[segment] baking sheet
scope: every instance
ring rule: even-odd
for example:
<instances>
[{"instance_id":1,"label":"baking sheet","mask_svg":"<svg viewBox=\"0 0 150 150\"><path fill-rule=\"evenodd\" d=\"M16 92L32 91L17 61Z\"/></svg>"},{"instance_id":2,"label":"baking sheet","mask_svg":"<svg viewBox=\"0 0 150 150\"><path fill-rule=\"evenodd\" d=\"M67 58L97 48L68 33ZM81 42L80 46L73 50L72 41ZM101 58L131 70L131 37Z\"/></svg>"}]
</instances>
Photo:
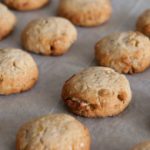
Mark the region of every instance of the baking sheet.
<instances>
[{"instance_id":1,"label":"baking sheet","mask_svg":"<svg viewBox=\"0 0 150 150\"><path fill-rule=\"evenodd\" d=\"M78 27L78 41L73 46L69 52L63 56L59 57L46 57L32 54L32 55L38 64L40 72L40 77L36 86L30 91L20 94L9 96L0 96L0 150L15 150L15 138L18 128L25 122L33 118L50 113L62 113L62 112L71 114L66 108L63 103L60 96L62 86L65 80L73 74L81 70L86 67L95 65L94 56L94 44L102 37L112 32L119 31L134 30L135 22L139 14L144 10L150 6L150 0L112 0L113 10L112 18L107 23L102 26L91 28L84 28ZM127 76L130 81L133 93L133 100L128 109L117 117L101 119L102 118L94 119L88 119L80 117L75 117L88 126L91 133L92 139L92 143L91 150L129 150L134 144L144 140L150 139L150 69L142 73L138 74L131 76L132 75ZM20 43L20 33L24 27L30 20L44 16L51 16L56 15L56 9L58 4L58 0L53 0L49 5L42 9L36 11L26 12L18 12L14 11L18 19L18 23L16 29L9 37L2 41L0 41L0 48L5 47L14 47L21 48Z\"/></svg>"}]
</instances>

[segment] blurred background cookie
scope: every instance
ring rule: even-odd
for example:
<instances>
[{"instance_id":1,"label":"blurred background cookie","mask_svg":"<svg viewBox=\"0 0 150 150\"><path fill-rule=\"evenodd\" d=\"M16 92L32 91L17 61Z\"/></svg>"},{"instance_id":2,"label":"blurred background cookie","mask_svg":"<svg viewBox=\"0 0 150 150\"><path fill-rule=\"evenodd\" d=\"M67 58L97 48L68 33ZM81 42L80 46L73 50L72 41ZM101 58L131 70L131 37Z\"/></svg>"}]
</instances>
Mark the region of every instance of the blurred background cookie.
<instances>
[{"instance_id":1,"label":"blurred background cookie","mask_svg":"<svg viewBox=\"0 0 150 150\"><path fill-rule=\"evenodd\" d=\"M67 18L73 22L74 24L82 26L94 26L99 25L107 21L110 17L112 12L112 8L111 4L109 0L60 0L59 8L58 9L58 13L59 15Z\"/></svg>"},{"instance_id":2,"label":"blurred background cookie","mask_svg":"<svg viewBox=\"0 0 150 150\"><path fill-rule=\"evenodd\" d=\"M27 53L19 49L9 48L5 49L0 49L0 94L6 95L10 94L19 93L28 90L33 87L33 86L36 82L38 78L38 69L36 64L32 57Z\"/></svg>"},{"instance_id":3,"label":"blurred background cookie","mask_svg":"<svg viewBox=\"0 0 150 150\"><path fill-rule=\"evenodd\" d=\"M64 114L52 114L50 115L44 116L35 120L29 122L23 125L17 134L16 147L17 150L90 150L90 137L88 129L82 124L74 118L68 115Z\"/></svg>"},{"instance_id":4,"label":"blurred background cookie","mask_svg":"<svg viewBox=\"0 0 150 150\"><path fill-rule=\"evenodd\" d=\"M22 44L25 49L32 52L41 54L46 55L53 55L57 56L58 55L62 55L66 52L68 51L72 44L76 41L77 37L77 32L75 28L72 24L71 22L66 19L58 17L50 17L48 18L43 18L32 21L27 25L22 34Z\"/></svg>"},{"instance_id":5,"label":"blurred background cookie","mask_svg":"<svg viewBox=\"0 0 150 150\"><path fill-rule=\"evenodd\" d=\"M114 116L119 114L129 105L132 96L130 86L128 81L125 76L120 74L109 68L101 67L91 67L89 68L84 70L79 73L74 75L69 79L66 81L63 87L62 92L62 98L71 111L79 115L87 117L101 117Z\"/></svg>"},{"instance_id":6,"label":"blurred background cookie","mask_svg":"<svg viewBox=\"0 0 150 150\"><path fill-rule=\"evenodd\" d=\"M103 38L96 44L95 49L95 56L97 60L98 63L102 66L110 67L121 73L127 73L131 74L141 72L148 68L150 65L150 42L149 38L138 32L131 32L114 33Z\"/></svg>"},{"instance_id":7,"label":"blurred background cookie","mask_svg":"<svg viewBox=\"0 0 150 150\"><path fill-rule=\"evenodd\" d=\"M37 9L42 7L48 3L50 1L48 0L4 0L4 3L11 8L18 10L24 11Z\"/></svg>"},{"instance_id":8,"label":"blurred background cookie","mask_svg":"<svg viewBox=\"0 0 150 150\"><path fill-rule=\"evenodd\" d=\"M145 11L144 11L138 19L137 21L137 25L136 26L137 30L150 37L150 9L149 9Z\"/></svg>"},{"instance_id":9,"label":"blurred background cookie","mask_svg":"<svg viewBox=\"0 0 150 150\"><path fill-rule=\"evenodd\" d=\"M150 141L146 141L148 142L144 142L136 145L132 150L150 150Z\"/></svg>"},{"instance_id":10,"label":"blurred background cookie","mask_svg":"<svg viewBox=\"0 0 150 150\"><path fill-rule=\"evenodd\" d=\"M1 3L0 4L0 40L1 40L9 34L14 28L16 24L16 18L14 14L9 10L8 9L6 6Z\"/></svg>"}]
</instances>

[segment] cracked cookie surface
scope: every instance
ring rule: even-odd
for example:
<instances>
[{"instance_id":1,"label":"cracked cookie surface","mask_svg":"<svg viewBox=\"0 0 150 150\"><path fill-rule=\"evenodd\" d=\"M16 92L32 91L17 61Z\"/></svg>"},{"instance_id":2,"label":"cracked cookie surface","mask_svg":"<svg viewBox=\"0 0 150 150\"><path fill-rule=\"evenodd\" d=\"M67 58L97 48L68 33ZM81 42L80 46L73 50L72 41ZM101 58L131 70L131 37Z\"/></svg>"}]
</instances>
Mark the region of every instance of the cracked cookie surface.
<instances>
[{"instance_id":1,"label":"cracked cookie surface","mask_svg":"<svg viewBox=\"0 0 150 150\"><path fill-rule=\"evenodd\" d=\"M109 0L61 0L59 5L58 12L59 15L69 19L70 20L75 24L77 25L84 26L95 26L101 24L105 22L110 18L112 10L112 8Z\"/></svg>"},{"instance_id":2,"label":"cracked cookie surface","mask_svg":"<svg viewBox=\"0 0 150 150\"><path fill-rule=\"evenodd\" d=\"M9 34L10 34L10 33L14 28L16 24L16 18L14 14L4 5L1 3L0 4L0 40L1 40Z\"/></svg>"},{"instance_id":3,"label":"cracked cookie surface","mask_svg":"<svg viewBox=\"0 0 150 150\"><path fill-rule=\"evenodd\" d=\"M58 55L62 55L66 52L68 51L68 50L75 41L76 41L77 37L77 32L75 28L70 21L67 20L63 18L57 17L50 17L48 18L43 18L36 20L30 22L24 30L22 34L22 44L24 47L26 49L35 53L46 55L53 55L57 56Z\"/></svg>"},{"instance_id":4,"label":"cracked cookie surface","mask_svg":"<svg viewBox=\"0 0 150 150\"><path fill-rule=\"evenodd\" d=\"M112 116L116 115L120 113L127 107L131 100L132 95L129 83L126 77L125 76L120 74L109 68L103 67L91 67L89 68L84 70L77 74L76 74L66 81L63 87L62 92L62 98L71 111L79 115L87 117L103 117Z\"/></svg>"},{"instance_id":5,"label":"cracked cookie surface","mask_svg":"<svg viewBox=\"0 0 150 150\"><path fill-rule=\"evenodd\" d=\"M74 118L68 115L64 114L49 114L51 115L44 116L35 120L29 122L23 125L20 129L17 135L17 137L16 146L17 150L90 150L90 137L88 129L82 124Z\"/></svg>"},{"instance_id":6,"label":"cracked cookie surface","mask_svg":"<svg viewBox=\"0 0 150 150\"><path fill-rule=\"evenodd\" d=\"M132 150L150 150L150 141L146 141L148 142L144 142L136 145Z\"/></svg>"},{"instance_id":7,"label":"cracked cookie surface","mask_svg":"<svg viewBox=\"0 0 150 150\"><path fill-rule=\"evenodd\" d=\"M50 1L48 0L4 0L4 3L11 8L15 8L13 9L24 11L37 9L42 7L48 3Z\"/></svg>"},{"instance_id":8,"label":"cracked cookie surface","mask_svg":"<svg viewBox=\"0 0 150 150\"><path fill-rule=\"evenodd\" d=\"M136 28L136 29L149 37L150 37L150 9L149 9L145 11L139 16L139 17L137 21Z\"/></svg>"},{"instance_id":9,"label":"cracked cookie surface","mask_svg":"<svg viewBox=\"0 0 150 150\"><path fill-rule=\"evenodd\" d=\"M121 73L127 73L131 74L135 73L142 72L150 66L150 41L148 37L139 32L133 32L131 31L129 32L115 33L107 36L103 38L96 44L95 49L95 56L97 60L98 63L102 66L108 67L112 68Z\"/></svg>"},{"instance_id":10,"label":"cracked cookie surface","mask_svg":"<svg viewBox=\"0 0 150 150\"><path fill-rule=\"evenodd\" d=\"M38 69L36 64L32 57L27 53L19 49L7 48L5 49L0 49L0 94L5 95L13 94L15 93L19 93L28 90L33 87L33 86L36 82L38 78Z\"/></svg>"}]
</instances>

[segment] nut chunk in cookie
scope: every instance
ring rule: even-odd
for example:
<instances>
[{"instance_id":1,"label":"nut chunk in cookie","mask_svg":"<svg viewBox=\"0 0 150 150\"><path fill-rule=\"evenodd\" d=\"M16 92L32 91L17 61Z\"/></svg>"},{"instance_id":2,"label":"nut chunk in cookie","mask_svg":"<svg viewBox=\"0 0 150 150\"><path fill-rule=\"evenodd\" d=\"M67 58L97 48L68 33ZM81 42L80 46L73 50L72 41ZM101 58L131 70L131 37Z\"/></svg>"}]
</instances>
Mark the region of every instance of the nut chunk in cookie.
<instances>
[{"instance_id":1,"label":"nut chunk in cookie","mask_svg":"<svg viewBox=\"0 0 150 150\"><path fill-rule=\"evenodd\" d=\"M99 65L112 68L121 73L130 74L142 72L150 66L150 42L149 38L142 34L143 33L130 31L128 32L114 33L103 38L98 42L97 43L95 47L95 55L96 59L99 64Z\"/></svg>"},{"instance_id":2,"label":"nut chunk in cookie","mask_svg":"<svg viewBox=\"0 0 150 150\"><path fill-rule=\"evenodd\" d=\"M23 50L11 48L8 48L4 49L0 49L0 94L5 95L13 94L18 93L31 89L35 84L38 79L38 69L36 64L32 57L26 52L23 51Z\"/></svg>"},{"instance_id":3,"label":"nut chunk in cookie","mask_svg":"<svg viewBox=\"0 0 150 150\"><path fill-rule=\"evenodd\" d=\"M16 142L16 150L90 150L90 135L88 129L76 119L68 115L64 114L50 114L42 117L29 122L23 125L18 132Z\"/></svg>"},{"instance_id":4,"label":"nut chunk in cookie","mask_svg":"<svg viewBox=\"0 0 150 150\"><path fill-rule=\"evenodd\" d=\"M10 34L10 33L14 28L16 24L16 18L14 14L4 5L1 3L0 4L0 40L1 40L9 34Z\"/></svg>"},{"instance_id":5,"label":"nut chunk in cookie","mask_svg":"<svg viewBox=\"0 0 150 150\"><path fill-rule=\"evenodd\" d=\"M71 111L78 115L80 115L86 117L101 117L114 116L120 114L129 104L131 100L132 95L129 83L126 77L125 76L120 74L109 68L103 67L91 67L89 68L84 70L77 74L76 74L66 81L63 87L62 92L62 98Z\"/></svg>"},{"instance_id":6,"label":"nut chunk in cookie","mask_svg":"<svg viewBox=\"0 0 150 150\"><path fill-rule=\"evenodd\" d=\"M109 0L60 0L58 11L58 15L59 15L63 17L67 18L75 24L81 26L94 26L99 25L107 21L110 17L112 12L112 8L111 4Z\"/></svg>"},{"instance_id":7,"label":"nut chunk in cookie","mask_svg":"<svg viewBox=\"0 0 150 150\"><path fill-rule=\"evenodd\" d=\"M72 44L76 41L77 37L77 32L75 28L71 22L66 19L58 17L50 17L46 18L43 18L31 21L25 28L23 32L22 33L22 44L25 49L32 52L44 55L53 55L55 56L62 55L68 51Z\"/></svg>"}]
</instances>

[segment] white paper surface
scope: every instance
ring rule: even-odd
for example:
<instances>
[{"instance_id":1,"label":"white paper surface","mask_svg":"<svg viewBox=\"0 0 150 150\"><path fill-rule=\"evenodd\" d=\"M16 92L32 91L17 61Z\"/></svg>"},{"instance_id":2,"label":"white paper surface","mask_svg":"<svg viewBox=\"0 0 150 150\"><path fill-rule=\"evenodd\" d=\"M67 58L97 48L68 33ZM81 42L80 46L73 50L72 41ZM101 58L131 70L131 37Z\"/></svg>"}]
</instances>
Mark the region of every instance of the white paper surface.
<instances>
[{"instance_id":1,"label":"white paper surface","mask_svg":"<svg viewBox=\"0 0 150 150\"><path fill-rule=\"evenodd\" d=\"M113 14L111 19L105 24L101 26L92 28L77 28L79 32L78 41L73 46L68 53L60 57L46 57L32 54L39 66L40 74L39 80L36 86L30 91L20 94L8 96L0 96L0 150L15 150L15 138L18 128L25 122L33 118L50 113L54 113L63 112L71 114L66 108L63 103L60 96L63 83L67 79L73 74L81 70L86 67L96 65L94 59L94 45L100 38L112 32L119 31L134 30L136 20L140 13L150 6L150 0L112 0L113 8ZM80 117L75 117L85 124L90 129L92 140L91 150L128 150L135 144L141 141L150 139L150 69L143 73L127 76L130 81L133 93L133 101L127 110L118 116L113 118L97 119L88 119ZM25 25L31 20L37 18L44 16L51 16L55 15L58 2L58 0L53 0L50 5L40 10L28 12L16 12L14 11L18 19L18 23L16 29L9 37L2 41L0 41L0 48L7 47L14 47L21 48L20 43L20 34Z\"/></svg>"}]
</instances>

